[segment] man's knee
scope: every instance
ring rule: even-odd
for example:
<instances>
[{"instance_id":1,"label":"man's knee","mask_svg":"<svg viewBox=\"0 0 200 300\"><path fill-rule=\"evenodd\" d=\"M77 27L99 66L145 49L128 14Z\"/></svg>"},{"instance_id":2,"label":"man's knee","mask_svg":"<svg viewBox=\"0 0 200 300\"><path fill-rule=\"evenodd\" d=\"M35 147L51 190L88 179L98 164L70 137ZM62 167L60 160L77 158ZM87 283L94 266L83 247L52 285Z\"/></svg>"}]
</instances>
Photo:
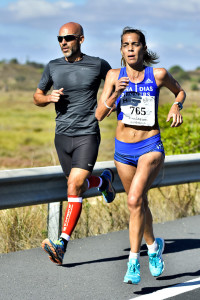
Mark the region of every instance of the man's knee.
<instances>
[{"instance_id":1,"label":"man's knee","mask_svg":"<svg viewBox=\"0 0 200 300\"><path fill-rule=\"evenodd\" d=\"M71 195L75 195L80 196L85 189L85 180L81 178L69 178L68 181L68 194Z\"/></svg>"}]
</instances>

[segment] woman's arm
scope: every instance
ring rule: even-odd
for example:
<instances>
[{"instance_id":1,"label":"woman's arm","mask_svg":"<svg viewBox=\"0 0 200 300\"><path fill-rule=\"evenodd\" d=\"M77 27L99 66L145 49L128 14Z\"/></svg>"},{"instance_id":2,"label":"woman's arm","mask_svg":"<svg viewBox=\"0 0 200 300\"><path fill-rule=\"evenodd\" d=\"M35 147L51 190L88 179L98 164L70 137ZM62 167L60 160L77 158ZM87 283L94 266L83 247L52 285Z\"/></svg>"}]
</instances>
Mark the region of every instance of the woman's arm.
<instances>
[{"instance_id":1,"label":"woman's arm","mask_svg":"<svg viewBox=\"0 0 200 300\"><path fill-rule=\"evenodd\" d=\"M183 122L183 119L181 114L180 113L180 109L177 103L176 105L175 102L180 102L180 104L181 108L186 98L186 94L185 92L180 85L166 69L162 68L155 68L154 70L154 74L158 87L162 87L163 86L169 89L175 96L175 100L168 114L167 120L165 121L169 122L172 117L173 120L171 126L172 127L176 127L180 126Z\"/></svg>"}]
</instances>

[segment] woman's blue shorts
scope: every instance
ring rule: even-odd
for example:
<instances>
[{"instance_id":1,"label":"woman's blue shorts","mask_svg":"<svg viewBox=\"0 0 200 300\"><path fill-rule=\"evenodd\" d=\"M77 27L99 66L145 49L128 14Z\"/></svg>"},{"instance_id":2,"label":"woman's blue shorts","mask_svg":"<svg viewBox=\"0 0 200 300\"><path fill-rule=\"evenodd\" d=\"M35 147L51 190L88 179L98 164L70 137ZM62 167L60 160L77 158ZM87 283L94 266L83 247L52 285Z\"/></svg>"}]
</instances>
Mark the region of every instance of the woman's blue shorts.
<instances>
[{"instance_id":1,"label":"woman's blue shorts","mask_svg":"<svg viewBox=\"0 0 200 300\"><path fill-rule=\"evenodd\" d=\"M128 143L122 142L118 140L115 137L115 150L114 159L119 162L133 166L137 167L138 161L140 157L144 154L151 152L160 152L165 156L164 148L161 139L160 133L156 135L136 143Z\"/></svg>"}]
</instances>

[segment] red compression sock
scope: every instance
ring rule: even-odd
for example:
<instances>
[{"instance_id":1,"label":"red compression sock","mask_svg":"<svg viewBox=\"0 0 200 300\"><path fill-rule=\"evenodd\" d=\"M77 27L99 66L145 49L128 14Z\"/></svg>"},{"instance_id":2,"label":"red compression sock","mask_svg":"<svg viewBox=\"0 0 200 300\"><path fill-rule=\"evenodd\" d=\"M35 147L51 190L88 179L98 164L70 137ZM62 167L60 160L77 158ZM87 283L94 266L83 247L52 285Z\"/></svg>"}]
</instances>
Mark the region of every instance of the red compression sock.
<instances>
[{"instance_id":1,"label":"red compression sock","mask_svg":"<svg viewBox=\"0 0 200 300\"><path fill-rule=\"evenodd\" d=\"M68 241L79 219L81 213L82 207L82 197L68 195L68 205L65 212L63 227L61 237L62 238Z\"/></svg>"},{"instance_id":2,"label":"red compression sock","mask_svg":"<svg viewBox=\"0 0 200 300\"><path fill-rule=\"evenodd\" d=\"M101 186L102 182L102 179L100 177L91 175L87 180L88 182L88 189L95 187L97 187L97 188Z\"/></svg>"}]
</instances>

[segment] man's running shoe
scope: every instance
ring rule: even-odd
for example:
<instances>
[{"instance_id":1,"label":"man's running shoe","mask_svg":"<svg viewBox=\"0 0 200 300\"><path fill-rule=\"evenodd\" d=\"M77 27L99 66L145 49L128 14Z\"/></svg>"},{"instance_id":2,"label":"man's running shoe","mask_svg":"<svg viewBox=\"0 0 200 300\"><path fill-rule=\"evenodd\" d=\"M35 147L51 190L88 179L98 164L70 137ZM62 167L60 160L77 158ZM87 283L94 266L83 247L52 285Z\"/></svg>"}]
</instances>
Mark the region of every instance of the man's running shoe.
<instances>
[{"instance_id":1,"label":"man's running shoe","mask_svg":"<svg viewBox=\"0 0 200 300\"><path fill-rule=\"evenodd\" d=\"M156 241L158 245L158 250L154 253L149 253L148 251L149 259L149 268L152 275L152 276L157 277L161 275L164 270L164 262L162 256L162 254L164 250L164 240L160 238L156 238Z\"/></svg>"},{"instance_id":2,"label":"man's running shoe","mask_svg":"<svg viewBox=\"0 0 200 300\"><path fill-rule=\"evenodd\" d=\"M51 261L60 265L62 264L63 259L65 251L64 250L64 243L61 239L54 241L49 240L51 239L45 239L42 243L42 248L49 254L49 258Z\"/></svg>"},{"instance_id":3,"label":"man's running shoe","mask_svg":"<svg viewBox=\"0 0 200 300\"><path fill-rule=\"evenodd\" d=\"M138 260L136 259L130 259L128 263L127 264L128 268L124 278L124 282L126 283L133 284L138 284L140 281L141 280L140 275L140 265Z\"/></svg>"},{"instance_id":4,"label":"man's running shoe","mask_svg":"<svg viewBox=\"0 0 200 300\"><path fill-rule=\"evenodd\" d=\"M104 199L107 203L111 203L114 200L115 196L116 193L114 188L112 184L112 183L114 179L114 175L111 169L105 169L100 176L103 180L102 187L101 186L98 190L102 193Z\"/></svg>"}]
</instances>

